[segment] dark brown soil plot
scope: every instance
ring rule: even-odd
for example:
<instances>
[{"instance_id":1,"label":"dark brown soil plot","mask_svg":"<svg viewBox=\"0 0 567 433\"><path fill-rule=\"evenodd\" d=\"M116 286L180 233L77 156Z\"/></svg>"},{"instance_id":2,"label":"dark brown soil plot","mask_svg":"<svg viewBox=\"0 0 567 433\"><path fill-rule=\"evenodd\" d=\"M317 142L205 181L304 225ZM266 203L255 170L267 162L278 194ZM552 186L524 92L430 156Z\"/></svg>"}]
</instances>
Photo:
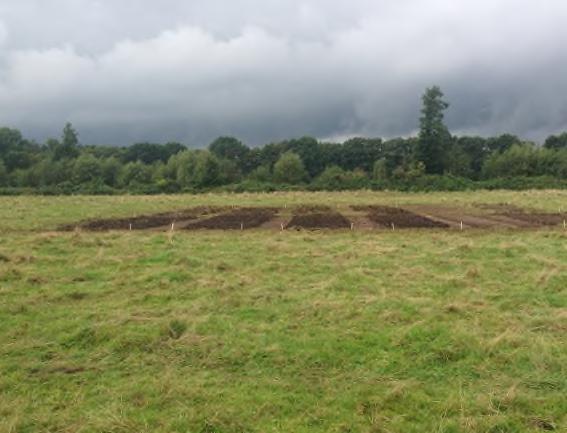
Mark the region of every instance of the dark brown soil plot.
<instances>
[{"instance_id":1,"label":"dark brown soil plot","mask_svg":"<svg viewBox=\"0 0 567 433\"><path fill-rule=\"evenodd\" d=\"M216 229L221 230L236 230L256 228L264 224L274 218L278 209L268 208L241 208L186 225L185 230L192 230L207 229L212 230Z\"/></svg>"},{"instance_id":2,"label":"dark brown soil plot","mask_svg":"<svg viewBox=\"0 0 567 433\"><path fill-rule=\"evenodd\" d=\"M196 219L202 216L207 215L221 211L223 208L207 207L196 207L187 210L172 212L144 215L128 218L101 219L84 221L77 224L73 224L62 226L60 230L69 231L73 230L77 227L88 231L131 230L142 230L166 226L178 221L188 221Z\"/></svg>"},{"instance_id":3,"label":"dark brown soil plot","mask_svg":"<svg viewBox=\"0 0 567 433\"><path fill-rule=\"evenodd\" d=\"M319 229L342 229L351 227L351 222L338 212L329 211L324 213L310 213L294 215L290 222L288 223L287 228Z\"/></svg>"},{"instance_id":4,"label":"dark brown soil plot","mask_svg":"<svg viewBox=\"0 0 567 433\"><path fill-rule=\"evenodd\" d=\"M391 228L393 223L395 228L449 228L448 224L438 221L433 220L424 216L414 213L404 209L384 206L353 206L352 209L356 211L365 211L368 213L368 217L371 221L384 227Z\"/></svg>"}]
</instances>

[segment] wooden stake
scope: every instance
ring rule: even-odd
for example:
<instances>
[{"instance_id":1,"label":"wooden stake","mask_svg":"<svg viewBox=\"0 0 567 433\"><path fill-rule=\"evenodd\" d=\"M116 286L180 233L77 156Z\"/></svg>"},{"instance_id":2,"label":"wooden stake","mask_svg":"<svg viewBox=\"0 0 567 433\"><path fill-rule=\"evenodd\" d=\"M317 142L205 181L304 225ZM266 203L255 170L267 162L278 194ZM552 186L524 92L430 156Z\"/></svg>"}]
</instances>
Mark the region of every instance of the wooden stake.
<instances>
[{"instance_id":1,"label":"wooden stake","mask_svg":"<svg viewBox=\"0 0 567 433\"><path fill-rule=\"evenodd\" d=\"M391 225L392 227L392 231L395 231L395 225L392 221Z\"/></svg>"},{"instance_id":2,"label":"wooden stake","mask_svg":"<svg viewBox=\"0 0 567 433\"><path fill-rule=\"evenodd\" d=\"M130 232L132 229L132 225L130 222L129 227Z\"/></svg>"},{"instance_id":3,"label":"wooden stake","mask_svg":"<svg viewBox=\"0 0 567 433\"><path fill-rule=\"evenodd\" d=\"M173 233L174 229L174 224L176 223L172 222L171 226L171 230Z\"/></svg>"},{"instance_id":4,"label":"wooden stake","mask_svg":"<svg viewBox=\"0 0 567 433\"><path fill-rule=\"evenodd\" d=\"M243 230L244 226L243 222L242 224L241 222L241 232Z\"/></svg>"},{"instance_id":5,"label":"wooden stake","mask_svg":"<svg viewBox=\"0 0 567 433\"><path fill-rule=\"evenodd\" d=\"M354 223L351 223L351 231L354 230Z\"/></svg>"},{"instance_id":6,"label":"wooden stake","mask_svg":"<svg viewBox=\"0 0 567 433\"><path fill-rule=\"evenodd\" d=\"M463 230L463 223L461 220L460 224L460 228L462 232Z\"/></svg>"}]
</instances>

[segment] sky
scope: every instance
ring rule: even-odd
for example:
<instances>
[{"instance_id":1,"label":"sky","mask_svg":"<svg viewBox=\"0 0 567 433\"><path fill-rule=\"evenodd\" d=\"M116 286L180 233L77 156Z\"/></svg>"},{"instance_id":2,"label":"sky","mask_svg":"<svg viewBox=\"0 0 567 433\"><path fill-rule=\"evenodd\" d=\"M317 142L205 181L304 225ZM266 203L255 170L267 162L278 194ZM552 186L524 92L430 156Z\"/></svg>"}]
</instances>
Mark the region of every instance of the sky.
<instances>
[{"instance_id":1,"label":"sky","mask_svg":"<svg viewBox=\"0 0 567 433\"><path fill-rule=\"evenodd\" d=\"M508 132L536 142L567 128L567 0L308 0L0 0L0 125L19 128L25 136L42 142L49 137L59 137L65 121L73 122L83 144L109 144L124 145L141 141L178 141L194 147L205 146L220 135L233 135L252 145L307 135L332 141L354 136L390 137L416 134L422 93L430 85L440 85L450 106L445 120L454 134L494 135Z\"/></svg>"}]
</instances>

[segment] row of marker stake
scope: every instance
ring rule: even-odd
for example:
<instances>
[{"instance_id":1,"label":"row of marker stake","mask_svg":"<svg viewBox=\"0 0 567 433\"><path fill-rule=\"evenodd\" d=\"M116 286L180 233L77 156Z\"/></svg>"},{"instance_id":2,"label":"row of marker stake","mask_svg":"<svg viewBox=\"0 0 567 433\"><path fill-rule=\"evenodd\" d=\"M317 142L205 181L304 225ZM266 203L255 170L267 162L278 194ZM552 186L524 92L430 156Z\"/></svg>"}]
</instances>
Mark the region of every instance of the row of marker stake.
<instances>
[{"instance_id":1,"label":"row of marker stake","mask_svg":"<svg viewBox=\"0 0 567 433\"><path fill-rule=\"evenodd\" d=\"M567 220L563 220L563 228L567 230ZM464 226L462 220L460 223L460 231L464 230ZM171 223L171 231L175 231L174 230L175 223ZM392 221L391 226L393 231L395 231L395 225ZM285 231L285 227L283 223L281 225L281 231ZM354 223L351 223L351 230L354 230ZM129 226L129 230L132 231L132 225L130 222ZM242 222L241 224L241 230L245 229L244 228L244 224Z\"/></svg>"}]
</instances>

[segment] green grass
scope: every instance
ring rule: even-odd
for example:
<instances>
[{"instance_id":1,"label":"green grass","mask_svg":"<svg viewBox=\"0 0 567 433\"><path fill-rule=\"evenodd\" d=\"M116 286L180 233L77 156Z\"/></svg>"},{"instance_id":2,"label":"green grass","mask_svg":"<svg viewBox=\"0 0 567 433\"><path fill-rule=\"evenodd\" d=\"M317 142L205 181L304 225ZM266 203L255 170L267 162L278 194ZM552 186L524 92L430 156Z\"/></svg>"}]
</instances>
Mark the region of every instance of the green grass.
<instances>
[{"instance_id":1,"label":"green grass","mask_svg":"<svg viewBox=\"0 0 567 433\"><path fill-rule=\"evenodd\" d=\"M532 432L567 429L567 233L561 229L517 231L282 232L267 231L176 233L173 239L163 233L133 232L100 234L47 232L55 225L101 214L124 215L202 204L365 203L507 202L549 210L567 203L565 192L494 193L413 195L393 193L127 197L2 198L0 245L0 432L341 432Z\"/></svg>"}]
</instances>

